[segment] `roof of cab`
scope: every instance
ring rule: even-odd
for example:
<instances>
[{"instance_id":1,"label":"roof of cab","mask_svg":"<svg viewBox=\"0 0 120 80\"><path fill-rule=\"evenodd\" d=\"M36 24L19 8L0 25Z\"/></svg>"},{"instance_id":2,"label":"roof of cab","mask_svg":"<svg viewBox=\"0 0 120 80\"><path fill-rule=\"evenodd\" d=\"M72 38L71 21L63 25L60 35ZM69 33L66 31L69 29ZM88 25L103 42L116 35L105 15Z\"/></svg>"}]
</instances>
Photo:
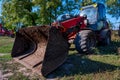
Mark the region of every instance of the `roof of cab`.
<instances>
[{"instance_id":1,"label":"roof of cab","mask_svg":"<svg viewBox=\"0 0 120 80\"><path fill-rule=\"evenodd\" d=\"M84 6L80 9L82 10L86 8L93 7L98 7L99 5L103 5L101 6L105 7L104 4L100 3L96 3L86 6Z\"/></svg>"}]
</instances>

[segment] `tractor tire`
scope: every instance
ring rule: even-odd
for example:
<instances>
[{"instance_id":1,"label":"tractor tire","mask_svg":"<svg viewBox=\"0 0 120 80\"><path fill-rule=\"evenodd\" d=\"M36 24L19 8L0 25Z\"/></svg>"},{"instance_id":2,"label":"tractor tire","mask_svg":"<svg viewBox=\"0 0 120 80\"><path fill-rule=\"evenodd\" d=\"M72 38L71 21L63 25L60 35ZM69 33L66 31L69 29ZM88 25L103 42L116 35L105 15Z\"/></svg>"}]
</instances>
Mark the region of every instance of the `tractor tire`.
<instances>
[{"instance_id":1,"label":"tractor tire","mask_svg":"<svg viewBox=\"0 0 120 80\"><path fill-rule=\"evenodd\" d=\"M111 41L111 37L109 32L107 32L104 39L103 39L101 44L104 46L106 46L110 45Z\"/></svg>"},{"instance_id":2,"label":"tractor tire","mask_svg":"<svg viewBox=\"0 0 120 80\"><path fill-rule=\"evenodd\" d=\"M74 41L76 50L81 54L85 53L83 54L89 54L93 53L93 49L96 45L96 41L95 34L90 30L82 30L84 31L80 31L76 36L75 40Z\"/></svg>"},{"instance_id":3,"label":"tractor tire","mask_svg":"<svg viewBox=\"0 0 120 80\"><path fill-rule=\"evenodd\" d=\"M120 37L120 26L118 30L118 34Z\"/></svg>"}]
</instances>

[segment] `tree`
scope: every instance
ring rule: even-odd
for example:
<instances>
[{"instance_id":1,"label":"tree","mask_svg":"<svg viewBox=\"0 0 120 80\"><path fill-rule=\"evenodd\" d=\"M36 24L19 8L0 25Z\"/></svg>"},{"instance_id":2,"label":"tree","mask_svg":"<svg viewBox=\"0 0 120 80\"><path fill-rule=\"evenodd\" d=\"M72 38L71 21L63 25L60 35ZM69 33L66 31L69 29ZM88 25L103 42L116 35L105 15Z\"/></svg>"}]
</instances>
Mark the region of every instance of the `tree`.
<instances>
[{"instance_id":1,"label":"tree","mask_svg":"<svg viewBox=\"0 0 120 80\"><path fill-rule=\"evenodd\" d=\"M37 20L38 24L51 24L49 23L53 22L53 19L54 21L59 13L59 8L61 5L61 1L59 0L33 0L33 2L35 5L39 7L38 10L39 19Z\"/></svg>"},{"instance_id":2,"label":"tree","mask_svg":"<svg viewBox=\"0 0 120 80\"><path fill-rule=\"evenodd\" d=\"M60 0L62 4L60 7L61 14L78 14L78 13L80 9L82 0Z\"/></svg>"},{"instance_id":3,"label":"tree","mask_svg":"<svg viewBox=\"0 0 120 80\"><path fill-rule=\"evenodd\" d=\"M5 26L9 28L15 28L16 26L19 27L22 25L28 26L29 25L36 25L36 22L35 21L37 17L36 13L32 12L32 8L33 4L31 1L32 0L24 0L26 1L22 0L11 0L9 1L4 1L2 9L4 10L2 10L2 14L3 18L2 16L4 23L5 21Z\"/></svg>"},{"instance_id":4,"label":"tree","mask_svg":"<svg viewBox=\"0 0 120 80\"><path fill-rule=\"evenodd\" d=\"M107 8L107 12L114 17L119 18L120 14L120 1L118 0L106 0Z\"/></svg>"},{"instance_id":5,"label":"tree","mask_svg":"<svg viewBox=\"0 0 120 80\"><path fill-rule=\"evenodd\" d=\"M75 14L75 11L79 10L81 6L84 6L94 3L93 0L7 0L3 0L2 15L2 19L4 22L6 27L13 28L17 26L18 27L22 26L23 25L27 26L38 25L49 24L54 21L57 17L59 15L68 13L70 14L72 14L70 13ZM116 17L120 16L120 1L118 0L94 0L96 2L101 2L101 1L106 3L107 5L107 7L108 13Z\"/></svg>"},{"instance_id":6,"label":"tree","mask_svg":"<svg viewBox=\"0 0 120 80\"><path fill-rule=\"evenodd\" d=\"M93 3L93 1L91 0L82 0L81 2L81 6L85 6Z\"/></svg>"}]
</instances>

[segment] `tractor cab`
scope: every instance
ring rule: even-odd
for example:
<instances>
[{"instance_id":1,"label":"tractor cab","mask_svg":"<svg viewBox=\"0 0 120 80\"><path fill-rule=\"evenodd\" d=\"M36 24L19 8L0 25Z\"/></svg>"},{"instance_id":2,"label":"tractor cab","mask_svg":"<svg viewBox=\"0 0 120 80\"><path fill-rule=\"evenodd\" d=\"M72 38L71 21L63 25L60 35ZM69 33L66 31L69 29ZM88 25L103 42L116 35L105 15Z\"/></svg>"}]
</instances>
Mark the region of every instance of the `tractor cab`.
<instances>
[{"instance_id":1,"label":"tractor cab","mask_svg":"<svg viewBox=\"0 0 120 80\"><path fill-rule=\"evenodd\" d=\"M61 21L59 22L65 21L74 17L72 14L63 14L57 17L57 21Z\"/></svg>"},{"instance_id":2,"label":"tractor cab","mask_svg":"<svg viewBox=\"0 0 120 80\"><path fill-rule=\"evenodd\" d=\"M82 16L86 15L88 20L89 26L91 29L96 31L97 30L101 30L104 26L104 25L106 22L106 17L105 13L106 15L105 6L104 5L100 3L97 3L92 5L86 6L81 8L80 16Z\"/></svg>"}]
</instances>

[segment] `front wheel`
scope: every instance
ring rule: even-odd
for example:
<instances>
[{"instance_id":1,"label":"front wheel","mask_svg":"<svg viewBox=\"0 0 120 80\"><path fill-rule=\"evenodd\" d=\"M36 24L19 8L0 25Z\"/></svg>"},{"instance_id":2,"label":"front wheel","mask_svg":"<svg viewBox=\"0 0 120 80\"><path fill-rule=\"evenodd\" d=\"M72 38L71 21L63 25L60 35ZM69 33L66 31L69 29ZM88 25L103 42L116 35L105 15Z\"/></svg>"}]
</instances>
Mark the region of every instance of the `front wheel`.
<instances>
[{"instance_id":1,"label":"front wheel","mask_svg":"<svg viewBox=\"0 0 120 80\"><path fill-rule=\"evenodd\" d=\"M74 42L75 44L76 50L81 54L85 53L86 54L93 53L93 49L95 48L96 44L96 40L94 32L93 32L90 30L82 30L84 31L80 31L77 35Z\"/></svg>"},{"instance_id":2,"label":"front wheel","mask_svg":"<svg viewBox=\"0 0 120 80\"><path fill-rule=\"evenodd\" d=\"M120 28L119 26L118 34L120 37Z\"/></svg>"}]
</instances>

